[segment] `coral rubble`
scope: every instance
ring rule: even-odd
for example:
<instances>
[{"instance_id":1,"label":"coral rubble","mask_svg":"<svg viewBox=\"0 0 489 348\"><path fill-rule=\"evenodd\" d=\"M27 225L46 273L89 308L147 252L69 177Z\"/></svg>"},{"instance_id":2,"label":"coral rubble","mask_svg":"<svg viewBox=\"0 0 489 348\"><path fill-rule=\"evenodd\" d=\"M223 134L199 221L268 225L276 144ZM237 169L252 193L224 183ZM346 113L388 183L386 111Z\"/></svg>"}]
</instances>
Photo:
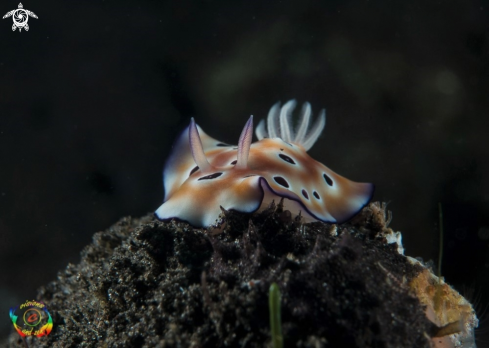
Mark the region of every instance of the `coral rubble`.
<instances>
[{"instance_id":1,"label":"coral rubble","mask_svg":"<svg viewBox=\"0 0 489 348\"><path fill-rule=\"evenodd\" d=\"M408 284L428 269L401 254L400 234L395 234L387 226L384 206L373 202L350 222L340 225L317 223L303 224L300 217L294 217L278 203L260 214L250 215L223 211L221 224L212 230L195 229L185 223L174 222L164 223L147 216L140 219L124 218L107 230L94 235L92 244L86 247L79 264L71 264L59 274L57 280L40 289L38 298L46 303L54 319L54 331L46 338L29 338L29 347L261 347L270 345L268 290L274 281L280 287L283 338L286 347L431 347L434 324L425 316L425 307ZM14 332L9 339L9 347L22 347L20 339Z\"/></svg>"}]
</instances>

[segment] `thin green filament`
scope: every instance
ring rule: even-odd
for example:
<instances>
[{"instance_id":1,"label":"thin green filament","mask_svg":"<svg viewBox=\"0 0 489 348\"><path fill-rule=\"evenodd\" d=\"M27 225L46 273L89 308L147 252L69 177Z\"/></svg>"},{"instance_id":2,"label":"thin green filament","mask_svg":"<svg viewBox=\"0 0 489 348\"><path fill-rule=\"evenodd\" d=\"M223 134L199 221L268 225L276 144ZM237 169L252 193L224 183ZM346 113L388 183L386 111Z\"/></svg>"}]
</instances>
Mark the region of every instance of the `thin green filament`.
<instances>
[{"instance_id":1,"label":"thin green filament","mask_svg":"<svg viewBox=\"0 0 489 348\"><path fill-rule=\"evenodd\" d=\"M279 288L276 283L272 283L269 289L269 304L270 324L271 328L272 344L273 348L283 348L283 340L281 322L281 296Z\"/></svg>"}]
</instances>

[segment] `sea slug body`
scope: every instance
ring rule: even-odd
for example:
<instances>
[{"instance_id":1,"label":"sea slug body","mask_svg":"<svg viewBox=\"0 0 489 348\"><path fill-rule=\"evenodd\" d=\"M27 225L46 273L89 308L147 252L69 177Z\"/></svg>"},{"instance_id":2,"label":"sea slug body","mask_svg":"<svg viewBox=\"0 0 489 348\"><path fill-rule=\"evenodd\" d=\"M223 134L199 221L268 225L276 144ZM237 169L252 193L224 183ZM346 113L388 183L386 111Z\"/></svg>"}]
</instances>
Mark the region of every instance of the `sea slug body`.
<instances>
[{"instance_id":1,"label":"sea slug body","mask_svg":"<svg viewBox=\"0 0 489 348\"><path fill-rule=\"evenodd\" d=\"M274 199L276 203L284 197L284 208L290 210L292 214L301 214L307 222L318 220L333 223L341 223L351 218L369 202L373 195L374 185L367 183L359 183L348 180L312 158L307 153L319 137L325 125L325 114L323 110L314 124L310 127L311 108L309 103L305 103L302 109L301 119L296 130L292 129L290 118L296 103L294 99L281 106L278 102L271 108L266 121L262 120L255 129L258 142L252 143L253 115L249 118L242 132L237 146L225 144L208 136L193 120L176 141L173 151L166 163L163 174L165 194L164 202L155 212L156 217L161 220L176 219L186 221L196 227L207 227L214 223L221 212L221 205L224 209L248 213L259 211L267 207Z\"/></svg>"}]
</instances>

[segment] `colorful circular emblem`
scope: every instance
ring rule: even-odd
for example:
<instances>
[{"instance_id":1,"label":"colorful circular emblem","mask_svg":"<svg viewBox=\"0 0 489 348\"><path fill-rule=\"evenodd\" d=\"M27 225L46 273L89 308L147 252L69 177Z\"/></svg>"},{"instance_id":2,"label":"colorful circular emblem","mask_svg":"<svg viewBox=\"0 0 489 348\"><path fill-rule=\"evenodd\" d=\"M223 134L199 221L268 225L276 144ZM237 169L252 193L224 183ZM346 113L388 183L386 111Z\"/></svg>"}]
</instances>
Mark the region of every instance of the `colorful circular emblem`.
<instances>
[{"instance_id":1,"label":"colorful circular emblem","mask_svg":"<svg viewBox=\"0 0 489 348\"><path fill-rule=\"evenodd\" d=\"M47 336L51 331L53 327L53 323L52 318L44 303L33 300L31 301L27 301L21 305L10 309L10 317L16 330L22 337L29 336L34 336L38 337Z\"/></svg>"}]
</instances>

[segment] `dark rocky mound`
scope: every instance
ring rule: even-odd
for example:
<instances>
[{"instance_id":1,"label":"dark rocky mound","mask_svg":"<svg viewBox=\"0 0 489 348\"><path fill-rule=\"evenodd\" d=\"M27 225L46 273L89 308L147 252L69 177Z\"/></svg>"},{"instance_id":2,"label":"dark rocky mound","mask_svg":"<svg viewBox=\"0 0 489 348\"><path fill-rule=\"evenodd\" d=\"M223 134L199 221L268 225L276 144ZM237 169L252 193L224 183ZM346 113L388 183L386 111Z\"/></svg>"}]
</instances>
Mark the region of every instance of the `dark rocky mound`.
<instances>
[{"instance_id":1,"label":"dark rocky mound","mask_svg":"<svg viewBox=\"0 0 489 348\"><path fill-rule=\"evenodd\" d=\"M270 346L268 291L272 282L278 283L282 296L282 322L285 347L430 347L425 333L431 327L419 302L403 284L418 273L419 269L397 253L395 244L387 244L382 232L387 228L379 204L371 204L350 223L337 226L323 223L301 224L299 218L292 218L289 212L275 206L256 216L227 212L224 217L223 232L219 234L195 229L184 223L162 223L149 216L139 219L125 218L104 232L96 233L91 244L82 253L82 261L76 265L71 264L58 276L58 280L40 289L38 299L45 302L53 317L54 329L48 337L28 339L29 347L257 347ZM9 347L22 347L23 343L15 332L10 336Z\"/></svg>"}]
</instances>

